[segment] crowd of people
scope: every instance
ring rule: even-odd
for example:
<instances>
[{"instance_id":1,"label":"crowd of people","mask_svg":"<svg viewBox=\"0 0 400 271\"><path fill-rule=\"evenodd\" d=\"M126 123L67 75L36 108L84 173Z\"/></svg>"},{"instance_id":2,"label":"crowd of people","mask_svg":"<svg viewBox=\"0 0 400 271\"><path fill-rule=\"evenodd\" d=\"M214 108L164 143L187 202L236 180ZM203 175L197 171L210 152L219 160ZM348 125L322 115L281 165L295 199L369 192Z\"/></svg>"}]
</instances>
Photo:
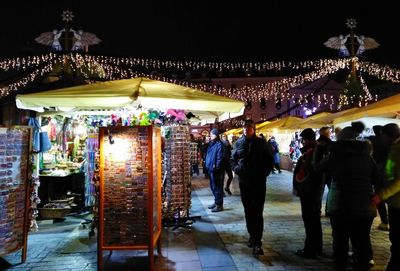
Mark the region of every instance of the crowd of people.
<instances>
[{"instance_id":1,"label":"crowd of people","mask_svg":"<svg viewBox=\"0 0 400 271\"><path fill-rule=\"evenodd\" d=\"M369 270L373 263L373 252L370 237L370 231L377 209L382 223L378 226L380 230L388 230L391 243L391 256L386 271L400 270L400 130L398 125L393 123L382 126L377 125L373 127L374 135L367 137L360 136L366 127L360 122L353 122L351 126L335 130L334 138L330 127L322 127L316 134L312 128L303 129L300 134L296 134L290 150L295 166L293 173L293 192L300 198L301 212L305 230L304 247L295 252L298 256L315 259L322 255L323 239L321 220L322 197L326 186L328 190L325 206L325 215L329 217L332 230L335 270L346 270L348 263L350 246L352 251L352 262L355 270ZM199 151L202 155L204 173L210 180L210 187L215 200L209 207L213 213L223 211L224 191L231 195L230 188L234 172L238 177L241 200L244 208L244 215L249 238L247 245L252 249L255 256L263 254L261 241L264 227L263 212L265 200L267 175L277 172L281 173L279 150L279 145L272 135L267 141L263 135L256 135L254 122L246 121L243 126L243 135L232 143L217 129L212 129L209 140L205 139L199 146ZM228 178L225 184L225 174Z\"/></svg>"},{"instance_id":2,"label":"crowd of people","mask_svg":"<svg viewBox=\"0 0 400 271\"><path fill-rule=\"evenodd\" d=\"M336 133L336 141L330 140L330 127L322 127L319 131L318 141L312 128L306 128L299 134L302 143L301 154L293 173L293 184L296 195L300 197L301 210L306 236L303 249L298 250L296 254L302 257L315 259L322 254L323 237L321 223L321 204L324 186L328 186L328 193L325 212L329 217L332 230L335 270L346 270L349 259L349 248L351 244L353 266L355 270L369 270L373 264L373 253L370 236L371 227L375 216L377 204L382 223L378 228L389 231L389 238L391 242L391 256L386 271L400 270L400 252L399 248L400 238L399 212L400 202L400 130L397 124L392 123L382 126L374 127L375 135L364 139L360 136L366 126L360 122L353 122L351 126L346 127ZM390 212L386 213L385 200Z\"/></svg>"}]
</instances>

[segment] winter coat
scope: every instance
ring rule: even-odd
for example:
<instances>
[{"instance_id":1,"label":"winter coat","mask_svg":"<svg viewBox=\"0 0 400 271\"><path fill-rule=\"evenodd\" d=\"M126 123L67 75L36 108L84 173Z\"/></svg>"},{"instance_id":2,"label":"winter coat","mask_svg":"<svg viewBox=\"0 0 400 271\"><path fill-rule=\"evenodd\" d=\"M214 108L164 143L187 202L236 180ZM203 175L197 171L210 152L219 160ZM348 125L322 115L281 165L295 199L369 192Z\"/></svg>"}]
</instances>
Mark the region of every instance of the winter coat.
<instances>
[{"instance_id":1,"label":"winter coat","mask_svg":"<svg viewBox=\"0 0 400 271\"><path fill-rule=\"evenodd\" d=\"M371 198L374 192L373 187L378 180L378 170L374 160L370 154L370 150L369 143L364 141L350 140L341 140L334 143L331 149L330 155L317 166L317 170L320 169L326 170L332 174L332 182L330 187L330 191L328 195L328 212L332 215L365 216L376 216L376 207L371 204Z\"/></svg>"},{"instance_id":2,"label":"winter coat","mask_svg":"<svg viewBox=\"0 0 400 271\"><path fill-rule=\"evenodd\" d=\"M386 164L386 174L388 185L382 189L378 191L378 195L379 195L381 199L386 200L387 204L395 208L400 208L400 138L398 138L393 144L390 149L389 155Z\"/></svg>"},{"instance_id":3,"label":"winter coat","mask_svg":"<svg viewBox=\"0 0 400 271\"><path fill-rule=\"evenodd\" d=\"M379 177L379 181L376 186L377 190L388 185L386 176L386 172L385 168L390 149L390 143L386 143L380 136L372 136L367 138L371 143L372 145L373 152L372 157L373 157L378 168Z\"/></svg>"},{"instance_id":4,"label":"winter coat","mask_svg":"<svg viewBox=\"0 0 400 271\"><path fill-rule=\"evenodd\" d=\"M323 135L320 135L319 139L317 140L317 144L314 151L313 156L313 165L317 164L329 155L331 146L332 146L333 141L329 138ZM323 185L328 184L330 187L331 180L332 178L328 172L318 172L316 178L321 178L323 182Z\"/></svg>"},{"instance_id":5,"label":"winter coat","mask_svg":"<svg viewBox=\"0 0 400 271\"><path fill-rule=\"evenodd\" d=\"M232 169L239 177L239 181L243 182L266 181L266 177L269 175L273 168L274 164L273 155L271 150L265 140L254 135L253 137L249 138L243 136L236 141L232 152L231 159L231 163Z\"/></svg>"},{"instance_id":6,"label":"winter coat","mask_svg":"<svg viewBox=\"0 0 400 271\"><path fill-rule=\"evenodd\" d=\"M222 142L218 139L213 139L215 140L210 141L208 145L207 152L205 160L205 165L206 169L210 172L215 172L223 169L224 155L224 147Z\"/></svg>"}]
</instances>

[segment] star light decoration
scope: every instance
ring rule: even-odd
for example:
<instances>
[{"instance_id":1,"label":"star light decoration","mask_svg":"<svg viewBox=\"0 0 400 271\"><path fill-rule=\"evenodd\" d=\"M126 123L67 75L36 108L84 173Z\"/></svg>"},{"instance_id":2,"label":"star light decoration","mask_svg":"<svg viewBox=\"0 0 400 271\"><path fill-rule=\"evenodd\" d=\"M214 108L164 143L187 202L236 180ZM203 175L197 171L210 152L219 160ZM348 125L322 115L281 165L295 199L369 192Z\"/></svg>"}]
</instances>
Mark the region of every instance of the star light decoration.
<instances>
[{"instance_id":1,"label":"star light decoration","mask_svg":"<svg viewBox=\"0 0 400 271\"><path fill-rule=\"evenodd\" d=\"M66 10L64 12L63 10L62 16L62 20L66 22L71 22L73 20L74 16L72 11Z\"/></svg>"},{"instance_id":2,"label":"star light decoration","mask_svg":"<svg viewBox=\"0 0 400 271\"><path fill-rule=\"evenodd\" d=\"M347 19L346 23L347 27L351 29L355 29L357 25L357 23L355 19L351 18Z\"/></svg>"}]
</instances>

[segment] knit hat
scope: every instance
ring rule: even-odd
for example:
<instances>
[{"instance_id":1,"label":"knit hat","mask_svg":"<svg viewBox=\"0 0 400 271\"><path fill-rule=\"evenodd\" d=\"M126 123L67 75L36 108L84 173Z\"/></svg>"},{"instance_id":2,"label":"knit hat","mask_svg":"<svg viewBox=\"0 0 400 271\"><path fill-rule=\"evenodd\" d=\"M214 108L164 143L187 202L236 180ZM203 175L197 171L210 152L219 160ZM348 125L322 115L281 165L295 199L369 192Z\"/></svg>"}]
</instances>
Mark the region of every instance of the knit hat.
<instances>
[{"instance_id":1,"label":"knit hat","mask_svg":"<svg viewBox=\"0 0 400 271\"><path fill-rule=\"evenodd\" d=\"M307 128L305 129L300 133L300 137L301 137L308 140L315 140L316 138L314 130L311 128Z\"/></svg>"},{"instance_id":2,"label":"knit hat","mask_svg":"<svg viewBox=\"0 0 400 271\"><path fill-rule=\"evenodd\" d=\"M395 123L391 123L384 125L382 128L382 133L383 133L389 137L393 139L398 139L396 138L400 137L400 130L399 126Z\"/></svg>"},{"instance_id":3,"label":"knit hat","mask_svg":"<svg viewBox=\"0 0 400 271\"><path fill-rule=\"evenodd\" d=\"M219 130L217 128L213 128L210 132L212 134L216 136L220 135L219 134Z\"/></svg>"},{"instance_id":4,"label":"knit hat","mask_svg":"<svg viewBox=\"0 0 400 271\"><path fill-rule=\"evenodd\" d=\"M337 136L337 140L354 140L358 137L359 133L352 128L351 126L347 126L342 129Z\"/></svg>"}]
</instances>

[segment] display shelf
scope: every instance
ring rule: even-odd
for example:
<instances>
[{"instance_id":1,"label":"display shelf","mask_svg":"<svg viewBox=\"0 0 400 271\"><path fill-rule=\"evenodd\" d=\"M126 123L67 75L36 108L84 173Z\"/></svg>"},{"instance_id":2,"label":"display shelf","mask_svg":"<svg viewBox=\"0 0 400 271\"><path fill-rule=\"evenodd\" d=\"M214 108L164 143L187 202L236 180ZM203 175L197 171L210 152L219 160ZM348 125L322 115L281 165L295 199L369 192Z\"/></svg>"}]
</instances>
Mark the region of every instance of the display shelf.
<instances>
[{"instance_id":1,"label":"display shelf","mask_svg":"<svg viewBox=\"0 0 400 271\"><path fill-rule=\"evenodd\" d=\"M100 128L100 157L99 216L98 269L103 270L103 250L148 250L150 270L154 268L154 249L156 245L160 254L161 214L161 146L160 129L152 126L124 127L117 126Z\"/></svg>"},{"instance_id":2,"label":"display shelf","mask_svg":"<svg viewBox=\"0 0 400 271\"><path fill-rule=\"evenodd\" d=\"M0 256L2 256L16 251L22 248L21 261L25 263L27 252L27 236L29 224L28 214L29 212L29 187L28 183L29 175L29 162L31 135L31 128L27 127L0 127Z\"/></svg>"},{"instance_id":3,"label":"display shelf","mask_svg":"<svg viewBox=\"0 0 400 271\"><path fill-rule=\"evenodd\" d=\"M165 145L163 165L164 179L163 190L164 188L163 217L163 225L167 227L173 227L173 230L181 227L190 228L191 226L200 216L190 216L189 211L191 204L191 172L192 152L191 143L189 137L189 125L175 125L173 126L167 126L163 127L165 136Z\"/></svg>"}]
</instances>

